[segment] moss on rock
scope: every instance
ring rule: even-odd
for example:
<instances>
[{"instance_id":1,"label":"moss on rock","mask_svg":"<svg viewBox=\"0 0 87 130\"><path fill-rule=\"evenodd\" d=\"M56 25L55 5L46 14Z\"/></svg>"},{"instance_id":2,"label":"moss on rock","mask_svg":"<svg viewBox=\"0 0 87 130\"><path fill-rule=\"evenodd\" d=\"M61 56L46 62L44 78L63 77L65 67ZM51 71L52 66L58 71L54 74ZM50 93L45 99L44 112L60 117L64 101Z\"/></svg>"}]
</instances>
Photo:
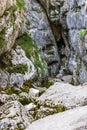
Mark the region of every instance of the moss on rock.
<instances>
[{"instance_id":1,"label":"moss on rock","mask_svg":"<svg viewBox=\"0 0 87 130\"><path fill-rule=\"evenodd\" d=\"M24 73L28 71L28 67L27 64L20 64L16 65L12 65L7 68L7 71L10 73L19 73L24 74L26 74Z\"/></svg>"},{"instance_id":2,"label":"moss on rock","mask_svg":"<svg viewBox=\"0 0 87 130\"><path fill-rule=\"evenodd\" d=\"M24 33L21 37L16 40L16 43L21 46L24 51L25 49L26 55L27 57L31 59L31 60L35 66L37 70L39 78L43 78L48 75L48 71L47 64L43 55L42 57L42 54L41 54L36 42L32 39L32 38L28 33Z\"/></svg>"}]
</instances>

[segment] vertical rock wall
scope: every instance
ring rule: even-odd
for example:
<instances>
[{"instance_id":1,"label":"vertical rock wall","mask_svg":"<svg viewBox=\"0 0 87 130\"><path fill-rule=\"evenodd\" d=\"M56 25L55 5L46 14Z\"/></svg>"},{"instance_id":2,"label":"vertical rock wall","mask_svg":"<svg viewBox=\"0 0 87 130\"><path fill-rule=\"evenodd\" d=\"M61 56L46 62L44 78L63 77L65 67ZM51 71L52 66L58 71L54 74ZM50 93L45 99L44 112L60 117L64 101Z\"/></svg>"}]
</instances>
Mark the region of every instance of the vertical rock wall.
<instances>
[{"instance_id":1,"label":"vertical rock wall","mask_svg":"<svg viewBox=\"0 0 87 130\"><path fill-rule=\"evenodd\" d=\"M83 83L87 81L87 64L86 66L87 60L87 22L87 7L86 0L80 1L82 0L75 1L77 0L61 0L63 1L52 0L44 1L46 0L40 1L42 0L38 0L46 12L47 15L50 22L51 27L59 49L58 53L59 52L61 63L60 62L61 69L65 68L66 71L71 73L73 76L73 82L74 84Z\"/></svg>"},{"instance_id":2,"label":"vertical rock wall","mask_svg":"<svg viewBox=\"0 0 87 130\"><path fill-rule=\"evenodd\" d=\"M46 14L45 10L41 7L40 3L37 2L37 0L27 0L26 7L27 7L26 16L29 21L30 21L30 25L27 25L27 29L37 43L38 44L41 51L44 55L46 58L48 65L49 72L51 76L55 76L58 72L59 68L60 60L58 53L58 51L55 40L54 36L51 29L50 24L46 15Z\"/></svg>"}]
</instances>

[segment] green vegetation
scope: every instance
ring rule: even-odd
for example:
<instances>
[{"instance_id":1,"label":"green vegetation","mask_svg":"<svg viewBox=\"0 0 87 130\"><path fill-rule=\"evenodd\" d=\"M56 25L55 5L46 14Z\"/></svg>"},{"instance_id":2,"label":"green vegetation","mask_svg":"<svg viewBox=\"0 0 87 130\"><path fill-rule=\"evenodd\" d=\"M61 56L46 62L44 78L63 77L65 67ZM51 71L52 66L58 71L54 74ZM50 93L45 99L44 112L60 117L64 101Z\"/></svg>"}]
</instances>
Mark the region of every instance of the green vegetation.
<instances>
[{"instance_id":1,"label":"green vegetation","mask_svg":"<svg viewBox=\"0 0 87 130\"><path fill-rule=\"evenodd\" d=\"M53 55L54 54L54 50L50 50L46 53L49 55Z\"/></svg>"},{"instance_id":2,"label":"green vegetation","mask_svg":"<svg viewBox=\"0 0 87 130\"><path fill-rule=\"evenodd\" d=\"M21 88L22 92L24 92L28 93L31 86L30 82L28 81L30 80L25 81L28 82L27 86L25 86L25 82L23 88Z\"/></svg>"},{"instance_id":3,"label":"green vegetation","mask_svg":"<svg viewBox=\"0 0 87 130\"><path fill-rule=\"evenodd\" d=\"M18 90L14 87L7 86L7 89L5 90L6 94L10 95L14 94L19 95L19 92L20 94L21 90L20 91Z\"/></svg>"},{"instance_id":4,"label":"green vegetation","mask_svg":"<svg viewBox=\"0 0 87 130\"><path fill-rule=\"evenodd\" d=\"M6 29L4 28L0 33L0 48L4 46L6 44L5 37L5 33Z\"/></svg>"},{"instance_id":5,"label":"green vegetation","mask_svg":"<svg viewBox=\"0 0 87 130\"><path fill-rule=\"evenodd\" d=\"M28 67L27 64L20 64L16 65L12 65L7 68L7 71L10 73L20 73L24 74L26 74L24 73L28 71Z\"/></svg>"},{"instance_id":6,"label":"green vegetation","mask_svg":"<svg viewBox=\"0 0 87 130\"><path fill-rule=\"evenodd\" d=\"M72 85L74 85L74 80L72 79L70 83Z\"/></svg>"},{"instance_id":7,"label":"green vegetation","mask_svg":"<svg viewBox=\"0 0 87 130\"><path fill-rule=\"evenodd\" d=\"M30 21L28 19L26 22L27 27L28 26L30 26Z\"/></svg>"},{"instance_id":8,"label":"green vegetation","mask_svg":"<svg viewBox=\"0 0 87 130\"><path fill-rule=\"evenodd\" d=\"M56 106L56 110L58 113L61 112L65 111L67 109L63 106L61 105L57 105L59 106Z\"/></svg>"},{"instance_id":9,"label":"green vegetation","mask_svg":"<svg viewBox=\"0 0 87 130\"><path fill-rule=\"evenodd\" d=\"M24 9L25 1L26 0L16 0L16 9L20 9L18 10Z\"/></svg>"},{"instance_id":10,"label":"green vegetation","mask_svg":"<svg viewBox=\"0 0 87 130\"><path fill-rule=\"evenodd\" d=\"M26 98L22 99L24 98L19 99L19 100L22 105L26 105L30 103L30 100Z\"/></svg>"},{"instance_id":11,"label":"green vegetation","mask_svg":"<svg viewBox=\"0 0 87 130\"><path fill-rule=\"evenodd\" d=\"M87 29L80 31L79 36L80 34L80 38L84 38L84 37L87 33Z\"/></svg>"},{"instance_id":12,"label":"green vegetation","mask_svg":"<svg viewBox=\"0 0 87 130\"><path fill-rule=\"evenodd\" d=\"M48 72L47 69L47 65L45 61L45 59L41 54L36 42L34 41L28 33L24 33L20 38L16 40L16 43L22 47L23 49L24 51L25 49L26 55L29 59L30 58L37 69L38 75L39 73L39 78L44 77L45 74L46 76Z\"/></svg>"},{"instance_id":13,"label":"green vegetation","mask_svg":"<svg viewBox=\"0 0 87 130\"><path fill-rule=\"evenodd\" d=\"M54 82L50 80L48 80L45 82L40 84L40 87L44 87L49 88L52 84L53 86Z\"/></svg>"}]
</instances>

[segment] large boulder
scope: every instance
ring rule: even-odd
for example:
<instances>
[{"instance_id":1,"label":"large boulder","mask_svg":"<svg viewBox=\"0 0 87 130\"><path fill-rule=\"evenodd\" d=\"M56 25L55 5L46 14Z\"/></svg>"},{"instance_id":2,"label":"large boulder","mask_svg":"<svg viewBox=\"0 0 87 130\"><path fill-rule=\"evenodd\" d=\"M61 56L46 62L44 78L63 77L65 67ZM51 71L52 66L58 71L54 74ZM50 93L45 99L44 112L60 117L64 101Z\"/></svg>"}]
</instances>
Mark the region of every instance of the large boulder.
<instances>
[{"instance_id":1,"label":"large boulder","mask_svg":"<svg viewBox=\"0 0 87 130\"><path fill-rule=\"evenodd\" d=\"M68 111L57 114L50 116L44 118L34 122L25 130L50 130L48 129L53 130L86 130L87 128L87 114L86 116L87 112L87 106L83 106L85 107L80 107L72 110L68 110Z\"/></svg>"},{"instance_id":2,"label":"large boulder","mask_svg":"<svg viewBox=\"0 0 87 130\"><path fill-rule=\"evenodd\" d=\"M57 108L58 110L59 106L66 109L71 109L77 107L82 106L87 104L87 85L79 86L73 86L67 83L57 82L55 84L50 87L50 88L46 90L46 92L41 95L37 100L39 104L44 106L47 107L45 106L52 108Z\"/></svg>"}]
</instances>

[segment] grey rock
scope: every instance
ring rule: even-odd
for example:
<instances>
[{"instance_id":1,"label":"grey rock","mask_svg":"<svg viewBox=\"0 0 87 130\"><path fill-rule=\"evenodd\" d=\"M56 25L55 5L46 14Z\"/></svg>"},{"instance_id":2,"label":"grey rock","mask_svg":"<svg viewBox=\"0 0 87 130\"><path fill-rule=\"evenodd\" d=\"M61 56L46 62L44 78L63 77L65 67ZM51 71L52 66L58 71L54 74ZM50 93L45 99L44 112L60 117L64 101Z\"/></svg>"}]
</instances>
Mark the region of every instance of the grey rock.
<instances>
[{"instance_id":1,"label":"grey rock","mask_svg":"<svg viewBox=\"0 0 87 130\"><path fill-rule=\"evenodd\" d=\"M10 95L6 94L0 94L0 103L3 104L7 103L9 101L13 101L18 100L18 96L15 94Z\"/></svg>"},{"instance_id":2,"label":"grey rock","mask_svg":"<svg viewBox=\"0 0 87 130\"><path fill-rule=\"evenodd\" d=\"M28 110L26 111L31 111L35 109L36 107L37 106L33 103L29 103L31 104L25 105L25 108Z\"/></svg>"},{"instance_id":3,"label":"grey rock","mask_svg":"<svg viewBox=\"0 0 87 130\"><path fill-rule=\"evenodd\" d=\"M0 70L0 90L4 90L6 87L8 83L9 79L9 73L7 72L3 72L5 71Z\"/></svg>"},{"instance_id":4,"label":"grey rock","mask_svg":"<svg viewBox=\"0 0 87 130\"><path fill-rule=\"evenodd\" d=\"M53 75L53 77L55 73L55 75L59 72L55 70L58 70L59 68L60 60L56 45L55 39L50 26L48 19L44 10L40 4L40 3L35 0L31 0L33 1L27 1L26 6L27 9L26 14L27 19L30 21L30 25L26 27L29 32L37 43L38 44L41 51L44 56L46 56L47 64L48 62L48 67L51 66L49 70L51 75ZM49 54L47 54L48 49L50 51L54 50L52 51L54 51L52 55L51 53L50 57ZM52 67L53 69L55 65L55 69L53 73ZM44 1L41 2L44 3ZM53 63L55 64L52 64Z\"/></svg>"},{"instance_id":5,"label":"grey rock","mask_svg":"<svg viewBox=\"0 0 87 130\"><path fill-rule=\"evenodd\" d=\"M54 108L57 106L61 106L60 105L64 107L66 108L64 109L70 109L81 106L86 105L87 103L86 98L87 100L87 87L86 85L82 86L73 86L67 83L57 82L53 85L42 94L37 100L40 105L44 106L44 105L49 107Z\"/></svg>"},{"instance_id":6,"label":"grey rock","mask_svg":"<svg viewBox=\"0 0 87 130\"><path fill-rule=\"evenodd\" d=\"M23 82L27 80L34 79L36 76L36 69L33 64L29 58L27 58L25 51L19 46L17 45L15 49L11 51L12 59L12 64L14 65L23 64L27 65L28 70L23 74L25 75L20 74L22 75L19 75L21 82L21 87L23 83Z\"/></svg>"},{"instance_id":7,"label":"grey rock","mask_svg":"<svg viewBox=\"0 0 87 130\"><path fill-rule=\"evenodd\" d=\"M80 79L80 83L82 83L82 84L86 82L87 80L87 72L85 67L83 63L82 66L79 71L80 71L80 77L79 75Z\"/></svg>"},{"instance_id":8,"label":"grey rock","mask_svg":"<svg viewBox=\"0 0 87 130\"><path fill-rule=\"evenodd\" d=\"M21 88L23 87L23 83L24 79L23 75L19 73L16 74L12 73L10 77L10 84L11 86L15 86Z\"/></svg>"},{"instance_id":9,"label":"grey rock","mask_svg":"<svg viewBox=\"0 0 87 130\"><path fill-rule=\"evenodd\" d=\"M40 119L45 117L49 115L51 115L57 112L56 109L52 108L46 107L41 106L36 112L36 117L34 118L39 119L40 117Z\"/></svg>"},{"instance_id":10,"label":"grey rock","mask_svg":"<svg viewBox=\"0 0 87 130\"><path fill-rule=\"evenodd\" d=\"M1 20L0 25L0 34L4 35L3 36L3 41L2 41L3 43L0 48L0 56L1 56L7 52L11 50L14 44L16 39L19 35L19 32L21 35L22 29L24 29L24 19L23 21L24 17L24 11L21 9L20 8L20 12L18 8L17 8L14 10L13 11L14 5L18 4L15 2L17 1L11 0L13 1L9 0L9 2L6 0L3 1L1 0L0 9L0 17L1 15L0 22ZM9 10L9 13L6 13L7 10ZM15 23L15 29L13 24L13 23ZM14 12L14 16L12 15ZM12 20L13 18L13 22Z\"/></svg>"},{"instance_id":11,"label":"grey rock","mask_svg":"<svg viewBox=\"0 0 87 130\"><path fill-rule=\"evenodd\" d=\"M83 18L79 12L75 13L77 12L70 12L67 16L67 24L69 29L81 29L82 27L82 25L83 21L82 23L83 19Z\"/></svg>"},{"instance_id":12,"label":"grey rock","mask_svg":"<svg viewBox=\"0 0 87 130\"><path fill-rule=\"evenodd\" d=\"M73 75L65 75L67 76L63 76L62 79L65 83L71 83L73 77L71 76Z\"/></svg>"},{"instance_id":13,"label":"grey rock","mask_svg":"<svg viewBox=\"0 0 87 130\"><path fill-rule=\"evenodd\" d=\"M29 92L29 96L31 99L35 99L39 97L39 95L40 91L38 89L30 88Z\"/></svg>"},{"instance_id":14,"label":"grey rock","mask_svg":"<svg viewBox=\"0 0 87 130\"><path fill-rule=\"evenodd\" d=\"M29 124L30 126L30 118L27 111L25 109L18 101L10 101L12 102L8 102L4 105L0 107L0 130L7 130L7 129L11 130L20 129L25 129Z\"/></svg>"},{"instance_id":15,"label":"grey rock","mask_svg":"<svg viewBox=\"0 0 87 130\"><path fill-rule=\"evenodd\" d=\"M83 58L84 63L87 64L87 56L86 54Z\"/></svg>"},{"instance_id":16,"label":"grey rock","mask_svg":"<svg viewBox=\"0 0 87 130\"><path fill-rule=\"evenodd\" d=\"M34 122L27 128L25 129L28 130L50 130L48 129L53 130L86 130L87 128L87 115L86 117L87 111L87 106L83 106L85 107L80 107L72 110L68 110L68 111L57 114L50 116L48 116L42 119L38 120ZM45 125L44 126L44 127L41 126Z\"/></svg>"}]
</instances>

